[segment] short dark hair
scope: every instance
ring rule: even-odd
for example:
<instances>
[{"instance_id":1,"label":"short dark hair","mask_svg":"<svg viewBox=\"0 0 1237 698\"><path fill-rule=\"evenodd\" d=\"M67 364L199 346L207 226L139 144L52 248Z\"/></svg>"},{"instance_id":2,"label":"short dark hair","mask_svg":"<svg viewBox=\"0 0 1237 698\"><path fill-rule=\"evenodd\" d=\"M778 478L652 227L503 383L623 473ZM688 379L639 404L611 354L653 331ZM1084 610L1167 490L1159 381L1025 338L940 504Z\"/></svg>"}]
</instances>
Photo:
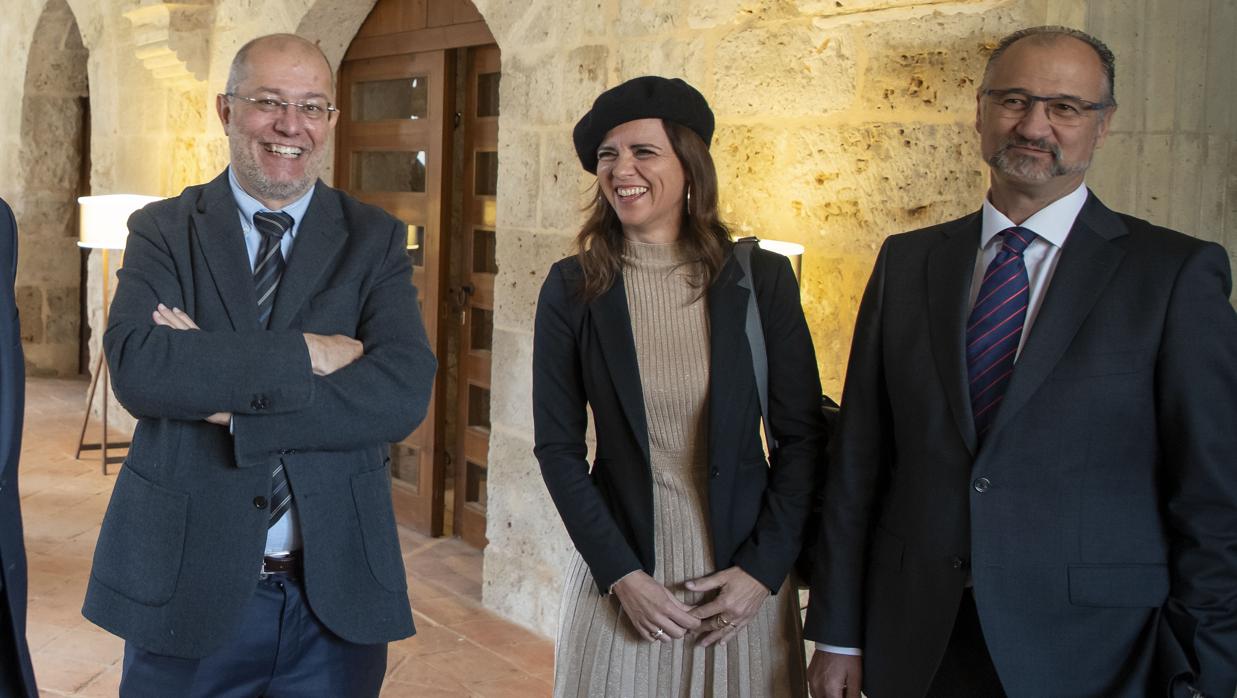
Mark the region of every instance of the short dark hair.
<instances>
[{"instance_id":1,"label":"short dark hair","mask_svg":"<svg viewBox=\"0 0 1237 698\"><path fill-rule=\"evenodd\" d=\"M1116 106L1115 93L1115 56L1109 47L1096 37L1079 30L1063 26L1049 25L1026 28L1014 32L1002 38L989 56L983 78L983 86L987 88L987 81L995 63L1011 45L1022 39L1029 37L1039 37L1043 40L1049 41L1058 37L1070 37L1086 43L1094 50L1100 60L1107 84L1106 102Z\"/></svg>"}]
</instances>

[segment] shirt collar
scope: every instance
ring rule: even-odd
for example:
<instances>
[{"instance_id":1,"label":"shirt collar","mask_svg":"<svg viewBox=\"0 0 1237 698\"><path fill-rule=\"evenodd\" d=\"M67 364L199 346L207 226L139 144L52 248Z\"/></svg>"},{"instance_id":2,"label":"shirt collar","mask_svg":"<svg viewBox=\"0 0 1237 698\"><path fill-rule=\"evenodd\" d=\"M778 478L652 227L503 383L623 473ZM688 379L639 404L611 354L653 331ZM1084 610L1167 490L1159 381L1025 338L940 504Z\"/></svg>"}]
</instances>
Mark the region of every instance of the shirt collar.
<instances>
[{"instance_id":1,"label":"shirt collar","mask_svg":"<svg viewBox=\"0 0 1237 698\"><path fill-rule=\"evenodd\" d=\"M1085 182L1070 193L1036 212L1019 226L1031 230L1039 237L1059 248L1063 246L1076 219L1086 201L1088 194ZM997 234L1015 225L1006 215L996 209L985 196L982 209L981 248L986 248Z\"/></svg>"},{"instance_id":2,"label":"shirt collar","mask_svg":"<svg viewBox=\"0 0 1237 698\"><path fill-rule=\"evenodd\" d=\"M239 209L242 218L246 225L251 225L253 214L260 211L268 211L272 210L247 193L241 186L235 175L233 168L228 166L228 178L234 199ZM293 227L288 231L290 235L295 236L299 228L300 223L307 209L316 188L316 182L304 195L281 210L293 218Z\"/></svg>"}]
</instances>

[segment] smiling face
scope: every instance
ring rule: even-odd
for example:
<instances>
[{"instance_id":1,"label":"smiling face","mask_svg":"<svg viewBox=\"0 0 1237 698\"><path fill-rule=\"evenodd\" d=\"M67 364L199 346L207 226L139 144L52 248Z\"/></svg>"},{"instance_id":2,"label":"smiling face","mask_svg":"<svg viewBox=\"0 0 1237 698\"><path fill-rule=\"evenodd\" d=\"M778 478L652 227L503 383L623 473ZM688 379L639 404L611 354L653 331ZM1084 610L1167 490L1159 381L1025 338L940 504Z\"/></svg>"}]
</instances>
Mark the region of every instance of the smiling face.
<instances>
[{"instance_id":1,"label":"smiling face","mask_svg":"<svg viewBox=\"0 0 1237 698\"><path fill-rule=\"evenodd\" d=\"M221 95L217 99L217 111L229 140L231 165L242 188L272 210L277 210L301 197L311 188L325 166L327 140L337 118L337 112L317 120L308 119L295 108L284 108L269 113L244 100ZM331 69L315 46L293 37L277 36L259 40L250 47L238 74L240 78L228 88L238 96L302 103L308 101L333 102Z\"/></svg>"},{"instance_id":2,"label":"smiling face","mask_svg":"<svg viewBox=\"0 0 1237 698\"><path fill-rule=\"evenodd\" d=\"M1115 107L1087 113L1079 124L1063 125L1049 121L1044 103L1036 102L1023 114L1012 114L1003 110L981 93L978 98L976 127L981 136L981 148L984 159L991 167L993 189L1012 188L1054 199L1071 191L1081 184L1096 149L1104 140ZM1104 102L1109 94L1101 62L1094 49L1078 39L1065 36L1050 37L1028 37L1013 43L991 68L982 89L1017 90L1040 96L1070 96L1091 102Z\"/></svg>"},{"instance_id":3,"label":"smiling face","mask_svg":"<svg viewBox=\"0 0 1237 698\"><path fill-rule=\"evenodd\" d=\"M649 118L627 122L609 130L599 147L597 173L600 190L622 223L624 236L637 241L659 243L672 242L678 238L685 208L686 178L685 171L670 143L661 120Z\"/></svg>"}]
</instances>

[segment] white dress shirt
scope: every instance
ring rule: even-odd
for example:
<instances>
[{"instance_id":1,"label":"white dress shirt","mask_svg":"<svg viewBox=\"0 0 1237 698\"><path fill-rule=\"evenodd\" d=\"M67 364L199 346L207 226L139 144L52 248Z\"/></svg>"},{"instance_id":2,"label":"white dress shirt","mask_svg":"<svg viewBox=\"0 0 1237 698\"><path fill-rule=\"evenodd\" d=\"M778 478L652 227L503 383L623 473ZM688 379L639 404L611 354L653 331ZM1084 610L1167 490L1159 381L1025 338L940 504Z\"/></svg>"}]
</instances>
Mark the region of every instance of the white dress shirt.
<instances>
[{"instance_id":1,"label":"white dress shirt","mask_svg":"<svg viewBox=\"0 0 1237 698\"><path fill-rule=\"evenodd\" d=\"M1088 195L1085 182L1070 193L1036 212L1019 226L1034 232L1036 236L1023 253L1029 280L1027 314L1018 349L1019 355L1040 309L1047 289L1059 260L1061 250ZM973 307L988 267L999 251L1000 243L995 239L999 233L1015 225L1007 216L996 209L985 196L982 209L980 245L976 259L968 306ZM816 642L816 650L845 655L857 656L862 654L861 648L841 647Z\"/></svg>"}]
</instances>

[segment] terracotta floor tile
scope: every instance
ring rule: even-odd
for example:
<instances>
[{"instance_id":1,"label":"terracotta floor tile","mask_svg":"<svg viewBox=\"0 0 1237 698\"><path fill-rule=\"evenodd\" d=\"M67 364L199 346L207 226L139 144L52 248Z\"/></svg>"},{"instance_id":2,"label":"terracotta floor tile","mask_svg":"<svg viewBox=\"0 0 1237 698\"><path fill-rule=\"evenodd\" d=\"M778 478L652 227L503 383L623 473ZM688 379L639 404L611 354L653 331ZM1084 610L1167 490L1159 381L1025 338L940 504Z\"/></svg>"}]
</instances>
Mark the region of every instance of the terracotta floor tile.
<instances>
[{"instance_id":1,"label":"terracotta floor tile","mask_svg":"<svg viewBox=\"0 0 1237 698\"><path fill-rule=\"evenodd\" d=\"M451 629L476 643L494 649L494 646L539 641L539 636L518 626L508 622L494 618L459 622L450 625Z\"/></svg>"},{"instance_id":2,"label":"terracotta floor tile","mask_svg":"<svg viewBox=\"0 0 1237 698\"><path fill-rule=\"evenodd\" d=\"M417 632L415 636L390 644L390 652L401 656L420 657L469 647L468 641L461 635L453 629L434 625L428 622L418 622Z\"/></svg>"},{"instance_id":3,"label":"terracotta floor tile","mask_svg":"<svg viewBox=\"0 0 1237 698\"><path fill-rule=\"evenodd\" d=\"M552 684L547 681L525 676L509 679L473 683L466 685L472 695L478 698L545 698L552 694Z\"/></svg>"},{"instance_id":4,"label":"terracotta floor tile","mask_svg":"<svg viewBox=\"0 0 1237 698\"><path fill-rule=\"evenodd\" d=\"M552 679L555 659L553 643L541 639L534 641L508 645L491 646L491 650L530 675L547 680Z\"/></svg>"}]
</instances>

